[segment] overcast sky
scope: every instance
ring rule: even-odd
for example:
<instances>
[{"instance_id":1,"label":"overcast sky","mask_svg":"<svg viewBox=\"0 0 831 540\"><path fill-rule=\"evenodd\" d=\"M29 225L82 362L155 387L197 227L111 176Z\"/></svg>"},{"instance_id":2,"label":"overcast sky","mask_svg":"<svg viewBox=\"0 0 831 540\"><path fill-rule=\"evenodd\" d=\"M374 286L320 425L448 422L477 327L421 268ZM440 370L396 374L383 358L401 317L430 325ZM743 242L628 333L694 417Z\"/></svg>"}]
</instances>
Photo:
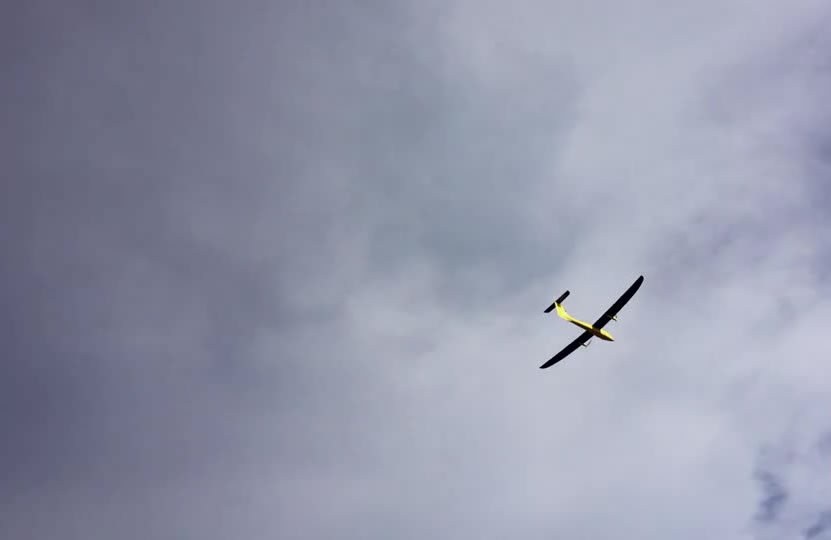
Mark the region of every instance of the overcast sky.
<instances>
[{"instance_id":1,"label":"overcast sky","mask_svg":"<svg viewBox=\"0 0 831 540\"><path fill-rule=\"evenodd\" d=\"M240 539L504 539L508 538L741 539L831 538L831 130L828 1L581 2L464 0L395 2L77 2L33 0L3 16L0 218L0 363L0 534L3 538ZM580 332L542 310L567 288L569 312L592 321L642 273L645 284L610 329L617 342L596 342L546 371L537 368Z\"/></svg>"}]
</instances>

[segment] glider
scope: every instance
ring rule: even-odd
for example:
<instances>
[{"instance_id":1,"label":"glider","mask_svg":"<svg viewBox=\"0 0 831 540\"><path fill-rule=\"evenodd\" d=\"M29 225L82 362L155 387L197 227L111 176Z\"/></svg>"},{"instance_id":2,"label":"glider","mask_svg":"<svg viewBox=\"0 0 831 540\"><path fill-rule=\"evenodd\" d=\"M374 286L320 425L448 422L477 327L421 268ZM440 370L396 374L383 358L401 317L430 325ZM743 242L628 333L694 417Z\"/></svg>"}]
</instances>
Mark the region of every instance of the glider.
<instances>
[{"instance_id":1,"label":"glider","mask_svg":"<svg viewBox=\"0 0 831 540\"><path fill-rule=\"evenodd\" d=\"M604 312L599 319L592 324L582 321L573 317L563 308L562 303L569 294L568 289L543 312L548 313L555 309L560 317L584 330L577 338L544 364L540 366L540 369L548 368L563 359L581 346L588 346L590 339L596 337L605 341L614 341L613 335L602 328L611 320L617 321L617 314L635 294L642 284L644 278L642 274L636 280L611 307Z\"/></svg>"}]
</instances>

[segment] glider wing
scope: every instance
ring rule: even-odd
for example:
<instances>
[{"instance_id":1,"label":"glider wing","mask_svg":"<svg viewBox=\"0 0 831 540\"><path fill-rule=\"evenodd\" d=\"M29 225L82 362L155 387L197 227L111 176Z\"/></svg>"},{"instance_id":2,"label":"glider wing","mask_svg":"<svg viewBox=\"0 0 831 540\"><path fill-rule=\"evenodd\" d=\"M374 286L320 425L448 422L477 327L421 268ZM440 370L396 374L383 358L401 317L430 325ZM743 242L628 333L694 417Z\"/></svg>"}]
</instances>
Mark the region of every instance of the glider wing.
<instances>
[{"instance_id":1,"label":"glider wing","mask_svg":"<svg viewBox=\"0 0 831 540\"><path fill-rule=\"evenodd\" d=\"M600 329L608 323L628 302L639 289L644 279L642 274L623 294L593 325L595 328Z\"/></svg>"},{"instance_id":2,"label":"glider wing","mask_svg":"<svg viewBox=\"0 0 831 540\"><path fill-rule=\"evenodd\" d=\"M544 364L540 366L540 369L545 369L560 361L573 352L590 338L594 335L590 331L585 331L562 350Z\"/></svg>"}]
</instances>

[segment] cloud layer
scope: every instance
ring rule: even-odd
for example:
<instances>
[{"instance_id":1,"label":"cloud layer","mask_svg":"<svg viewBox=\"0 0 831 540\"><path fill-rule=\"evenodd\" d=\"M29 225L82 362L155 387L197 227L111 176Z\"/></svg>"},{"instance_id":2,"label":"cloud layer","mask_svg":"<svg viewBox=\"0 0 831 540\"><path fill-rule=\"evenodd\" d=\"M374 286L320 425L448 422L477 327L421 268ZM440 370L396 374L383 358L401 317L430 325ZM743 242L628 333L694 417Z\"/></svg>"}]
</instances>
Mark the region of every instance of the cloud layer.
<instances>
[{"instance_id":1,"label":"cloud layer","mask_svg":"<svg viewBox=\"0 0 831 540\"><path fill-rule=\"evenodd\" d=\"M7 181L2 184L2 341L0 530L8 537L230 538L703 538L823 538L831 526L831 423L825 328L831 317L829 286L829 116L828 9L822 2L636 3L458 2L310 6L302 2L127 6L73 10L43 1L26 4L5 36L9 83L3 89ZM570 288L569 311L591 320L640 273L646 284L610 329L618 341L594 344L546 372L536 368L575 336L576 330L541 313L553 297Z\"/></svg>"}]
</instances>

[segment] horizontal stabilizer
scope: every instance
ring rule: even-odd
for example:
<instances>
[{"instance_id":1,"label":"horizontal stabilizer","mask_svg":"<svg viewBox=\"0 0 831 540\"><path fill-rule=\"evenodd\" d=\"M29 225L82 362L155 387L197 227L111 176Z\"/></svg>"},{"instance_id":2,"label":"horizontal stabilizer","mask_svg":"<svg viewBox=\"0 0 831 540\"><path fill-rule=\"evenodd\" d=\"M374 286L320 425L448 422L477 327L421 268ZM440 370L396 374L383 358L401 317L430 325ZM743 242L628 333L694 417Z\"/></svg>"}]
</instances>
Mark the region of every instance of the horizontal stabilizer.
<instances>
[{"instance_id":1,"label":"horizontal stabilizer","mask_svg":"<svg viewBox=\"0 0 831 540\"><path fill-rule=\"evenodd\" d=\"M569 290L566 290L563 294L552 303L544 312L545 313L549 313L554 309L556 305L563 302L569 294Z\"/></svg>"}]
</instances>

